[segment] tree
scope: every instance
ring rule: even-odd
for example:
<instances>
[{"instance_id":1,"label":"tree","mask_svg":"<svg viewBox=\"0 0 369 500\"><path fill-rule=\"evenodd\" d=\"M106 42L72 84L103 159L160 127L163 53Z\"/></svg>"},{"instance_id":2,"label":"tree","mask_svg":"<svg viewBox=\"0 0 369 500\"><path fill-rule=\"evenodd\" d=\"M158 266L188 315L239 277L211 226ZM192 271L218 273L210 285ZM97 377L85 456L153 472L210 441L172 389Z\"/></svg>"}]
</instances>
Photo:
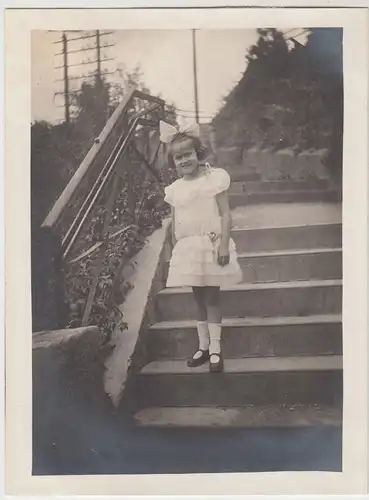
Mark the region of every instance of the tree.
<instances>
[{"instance_id":1,"label":"tree","mask_svg":"<svg viewBox=\"0 0 369 500\"><path fill-rule=\"evenodd\" d=\"M342 180L343 116L343 64L342 41L343 29L315 28L311 30L306 47L309 60L315 78L319 81L322 99L327 112L331 118L331 134L329 140L329 152L326 159L326 164L334 178L341 184Z\"/></svg>"},{"instance_id":2,"label":"tree","mask_svg":"<svg viewBox=\"0 0 369 500\"><path fill-rule=\"evenodd\" d=\"M150 91L143 81L143 73L141 69L140 65L138 65L134 68L132 72L127 71L125 65L121 65L117 72L120 76L121 82L110 83L110 105L111 109L115 109L115 108L125 94L128 88L135 88L145 93L150 93ZM132 107L130 111L134 112L139 110L137 104L138 103L132 103Z\"/></svg>"},{"instance_id":3,"label":"tree","mask_svg":"<svg viewBox=\"0 0 369 500\"><path fill-rule=\"evenodd\" d=\"M74 121L74 128L77 130L84 130L85 134L95 138L100 132L109 118L110 94L109 96L110 86L104 79L100 79L93 84L85 82L82 85L80 91L74 98L74 104L77 109L76 115Z\"/></svg>"},{"instance_id":4,"label":"tree","mask_svg":"<svg viewBox=\"0 0 369 500\"><path fill-rule=\"evenodd\" d=\"M285 40L284 34L274 29L258 29L259 39L246 53L246 68L239 82L224 100L224 105L213 121L216 131L218 144L237 146L244 148L255 146L273 149L288 147L297 152L311 148L319 149L328 147L330 154L327 160L333 169L341 171L340 151L342 146L342 101L343 103L341 29L311 29L305 46L294 40Z\"/></svg>"},{"instance_id":5,"label":"tree","mask_svg":"<svg viewBox=\"0 0 369 500\"><path fill-rule=\"evenodd\" d=\"M258 29L257 31L259 35L258 41L255 45L251 46L246 55L247 62L253 62L264 63L263 65L264 69L268 69L272 71L279 69L279 65L284 63L288 57L289 51L288 44L284 37L283 33L273 28L268 29Z\"/></svg>"}]
</instances>

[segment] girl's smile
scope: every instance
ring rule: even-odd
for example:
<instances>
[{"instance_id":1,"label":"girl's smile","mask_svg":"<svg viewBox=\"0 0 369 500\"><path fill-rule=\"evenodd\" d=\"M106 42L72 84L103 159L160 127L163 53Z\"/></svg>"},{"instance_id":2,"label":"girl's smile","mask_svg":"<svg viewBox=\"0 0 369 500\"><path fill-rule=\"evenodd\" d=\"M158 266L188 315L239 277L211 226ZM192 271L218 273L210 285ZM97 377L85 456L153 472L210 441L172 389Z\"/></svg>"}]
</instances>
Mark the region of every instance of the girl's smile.
<instances>
[{"instance_id":1,"label":"girl's smile","mask_svg":"<svg viewBox=\"0 0 369 500\"><path fill-rule=\"evenodd\" d=\"M197 176L199 164L196 153L192 145L192 141L187 139L176 143L172 144L173 158L174 162L179 174L185 177L193 177Z\"/></svg>"}]
</instances>

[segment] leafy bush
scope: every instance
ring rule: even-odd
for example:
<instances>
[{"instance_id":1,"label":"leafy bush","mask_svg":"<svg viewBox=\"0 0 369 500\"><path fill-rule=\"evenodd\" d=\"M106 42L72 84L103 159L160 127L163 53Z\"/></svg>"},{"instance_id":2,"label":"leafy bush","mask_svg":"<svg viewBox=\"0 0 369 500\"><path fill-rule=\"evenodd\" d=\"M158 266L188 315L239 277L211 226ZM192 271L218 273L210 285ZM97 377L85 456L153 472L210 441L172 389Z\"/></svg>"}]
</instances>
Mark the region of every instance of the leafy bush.
<instances>
[{"instance_id":1,"label":"leafy bush","mask_svg":"<svg viewBox=\"0 0 369 500\"><path fill-rule=\"evenodd\" d=\"M338 175L342 162L343 89L342 74L342 30L329 28L311 29L305 47L295 41L287 41L280 31L273 29L259 30L259 39L246 55L247 67L240 81L224 100L224 105L213 121L216 132L218 146L238 146L242 149L251 147L268 148L272 150L291 148L297 153L303 150L327 148L330 152L327 158L327 163L333 175Z\"/></svg>"},{"instance_id":2,"label":"leafy bush","mask_svg":"<svg viewBox=\"0 0 369 500\"><path fill-rule=\"evenodd\" d=\"M129 282L121 283L113 278L117 271L121 271L122 262L128 262L144 245L147 237L157 228L161 226L163 217L168 216L168 207L161 204L163 198L161 185L168 183L176 173L170 172L167 165L160 171L160 184L151 176L147 176L147 171L142 162L136 162L135 168L131 168L120 181L117 198L114 205L109 231L111 235L120 229L132 225L132 228L110 239L104 259L96 293L92 306L89 324L98 324L108 336L119 324L123 329L125 325L118 308L130 287ZM111 114L117 101L117 93L124 91L115 86L112 93L98 89L85 84L75 104L79 111L71 124L52 125L45 122L36 122L31 127L31 168L32 238L35 239L39 228L48 212L71 178ZM71 327L80 326L92 280L93 269L99 254L97 250L80 259L75 259L102 239L101 234L105 212L103 196L86 221L70 258L73 262L66 262L64 266L66 302L64 325ZM32 255L33 264L40 259L36 245ZM173 119L173 107L168 107L168 120ZM42 278L33 274L33 281ZM33 297L34 304L37 297Z\"/></svg>"}]
</instances>

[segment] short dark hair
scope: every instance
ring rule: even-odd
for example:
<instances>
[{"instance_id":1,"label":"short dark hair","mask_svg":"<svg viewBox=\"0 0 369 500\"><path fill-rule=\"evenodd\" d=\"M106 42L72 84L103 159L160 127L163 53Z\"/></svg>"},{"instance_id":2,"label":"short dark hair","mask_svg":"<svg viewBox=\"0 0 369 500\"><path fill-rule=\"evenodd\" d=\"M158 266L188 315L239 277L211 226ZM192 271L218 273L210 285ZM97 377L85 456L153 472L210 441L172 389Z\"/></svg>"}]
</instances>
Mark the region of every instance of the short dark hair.
<instances>
[{"instance_id":1,"label":"short dark hair","mask_svg":"<svg viewBox=\"0 0 369 500\"><path fill-rule=\"evenodd\" d=\"M168 151L167 155L170 168L175 168L175 165L171 149L171 145L176 142L179 142L187 139L191 140L193 149L194 149L198 160L201 162L205 160L208 156L208 152L207 148L203 146L199 138L190 136L185 134L179 133L169 145Z\"/></svg>"}]
</instances>

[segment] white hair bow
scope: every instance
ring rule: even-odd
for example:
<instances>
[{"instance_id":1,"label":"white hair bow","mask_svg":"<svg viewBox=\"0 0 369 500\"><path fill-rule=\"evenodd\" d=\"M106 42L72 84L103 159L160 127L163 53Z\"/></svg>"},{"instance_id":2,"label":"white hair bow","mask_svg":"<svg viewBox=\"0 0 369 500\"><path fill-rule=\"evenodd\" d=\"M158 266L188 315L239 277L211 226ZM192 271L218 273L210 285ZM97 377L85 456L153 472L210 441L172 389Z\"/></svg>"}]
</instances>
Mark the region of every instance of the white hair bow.
<instances>
[{"instance_id":1,"label":"white hair bow","mask_svg":"<svg viewBox=\"0 0 369 500\"><path fill-rule=\"evenodd\" d=\"M190 123L185 119L180 117L178 120L178 127L173 126L164 121L160 121L160 141L164 143L168 143L172 142L175 137L179 134L183 134L187 135L191 137L199 137L199 125L196 123Z\"/></svg>"}]
</instances>

